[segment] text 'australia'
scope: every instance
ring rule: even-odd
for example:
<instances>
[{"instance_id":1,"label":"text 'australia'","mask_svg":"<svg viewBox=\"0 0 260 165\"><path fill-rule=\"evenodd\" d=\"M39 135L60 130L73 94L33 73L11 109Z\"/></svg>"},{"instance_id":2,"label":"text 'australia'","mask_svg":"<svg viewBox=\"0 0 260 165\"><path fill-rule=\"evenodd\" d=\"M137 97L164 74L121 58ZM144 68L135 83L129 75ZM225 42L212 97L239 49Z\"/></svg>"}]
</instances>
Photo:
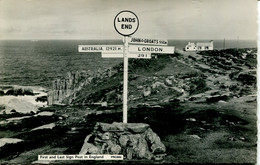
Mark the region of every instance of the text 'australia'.
<instances>
[{"instance_id":1,"label":"text 'australia'","mask_svg":"<svg viewBox=\"0 0 260 165\"><path fill-rule=\"evenodd\" d=\"M82 47L82 50L89 51L103 51L103 48L101 47Z\"/></svg>"}]
</instances>

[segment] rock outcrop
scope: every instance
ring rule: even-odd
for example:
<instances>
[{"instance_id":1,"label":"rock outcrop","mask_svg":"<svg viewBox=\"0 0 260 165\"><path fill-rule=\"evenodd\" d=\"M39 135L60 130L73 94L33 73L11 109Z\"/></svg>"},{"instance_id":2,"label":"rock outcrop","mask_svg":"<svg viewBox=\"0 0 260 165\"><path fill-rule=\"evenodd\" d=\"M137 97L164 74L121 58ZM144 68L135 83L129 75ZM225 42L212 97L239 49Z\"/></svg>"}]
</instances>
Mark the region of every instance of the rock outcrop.
<instances>
[{"instance_id":1,"label":"rock outcrop","mask_svg":"<svg viewBox=\"0 0 260 165\"><path fill-rule=\"evenodd\" d=\"M165 146L161 141L159 136L155 133L152 130L148 124L140 123L121 123L115 122L111 124L103 123L97 123L92 133L86 137L83 145L79 154L122 154L125 158L129 159L154 159L163 158L166 154L165 155L166 150Z\"/></svg>"},{"instance_id":2,"label":"rock outcrop","mask_svg":"<svg viewBox=\"0 0 260 165\"><path fill-rule=\"evenodd\" d=\"M76 90L79 85L80 81L80 76L79 72L75 72L75 73L68 72L66 77L62 79L58 79L53 81L52 86L52 90L48 92L47 97L47 99L48 105L57 104L61 104L64 99L69 96Z\"/></svg>"},{"instance_id":3,"label":"rock outcrop","mask_svg":"<svg viewBox=\"0 0 260 165\"><path fill-rule=\"evenodd\" d=\"M47 99L48 105L59 104L70 104L75 96L77 92L81 90L83 86L90 84L94 79L103 79L109 77L111 77L114 73L115 75L115 70L114 70L110 68L103 71L100 70L100 69L96 72L84 71L68 72L66 76L63 78L54 80L52 83L52 90L48 92L47 97Z\"/></svg>"},{"instance_id":4,"label":"rock outcrop","mask_svg":"<svg viewBox=\"0 0 260 165\"><path fill-rule=\"evenodd\" d=\"M32 95L33 97L34 93L33 90L29 88L19 87L17 88L13 87L13 88L8 90L5 94L6 95L12 95L16 96L20 95L24 96L25 95Z\"/></svg>"}]
</instances>

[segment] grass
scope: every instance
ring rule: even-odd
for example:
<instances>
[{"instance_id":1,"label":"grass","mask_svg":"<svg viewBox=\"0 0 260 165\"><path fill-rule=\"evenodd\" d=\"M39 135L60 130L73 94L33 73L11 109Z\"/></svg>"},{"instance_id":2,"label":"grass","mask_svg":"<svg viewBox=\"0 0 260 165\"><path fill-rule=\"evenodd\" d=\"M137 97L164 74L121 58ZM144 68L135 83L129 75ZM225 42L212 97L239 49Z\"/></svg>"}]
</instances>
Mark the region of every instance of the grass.
<instances>
[{"instance_id":1,"label":"grass","mask_svg":"<svg viewBox=\"0 0 260 165\"><path fill-rule=\"evenodd\" d=\"M122 72L123 64L121 63L113 67L114 69L119 71L118 73L109 78L104 80L100 79L96 79L90 84L86 86L78 93L76 98L73 102L74 104L79 103L84 103L99 102L103 100L106 101L110 100L116 102L116 94L122 94L123 84L122 86L123 78L123 74ZM148 77L154 75L154 73L163 69L167 64L171 63L171 55L162 55L155 59L144 60L142 59L129 59L129 75L128 79L130 83L135 82L137 82L137 84L143 80L142 78L140 79L139 75L141 75L141 77ZM104 93L109 93L109 92L113 94L111 95L104 95Z\"/></svg>"},{"instance_id":2,"label":"grass","mask_svg":"<svg viewBox=\"0 0 260 165\"><path fill-rule=\"evenodd\" d=\"M157 163L250 163L255 162L256 144L256 132L254 132L254 123L251 118L242 118L240 113L235 113L238 109L230 103L226 103L227 105L222 109L219 102L210 105L206 104L183 103L173 102L161 104L161 108L153 108L145 107L133 108L128 111L128 123L146 123L150 125L154 132L158 134L167 148L167 155L163 161ZM47 107L46 110L53 111L59 116L67 114L68 118L57 122L57 127L52 130L42 130L30 132L26 131L22 133L18 134L12 137L23 139L25 141L14 145L10 144L1 149L1 163L5 160L12 160L11 162L19 161L23 158L28 163L33 160L36 160L38 154L78 154L86 136L91 133L96 122L102 122L111 123L115 121L122 122L122 111L116 112L110 114L90 115L83 117L86 112L86 106L81 106L63 106ZM144 164L150 162L145 160L134 160L132 161L123 161L117 163L140 163ZM244 140L238 140L241 136L247 138ZM83 163L83 161L74 161L71 163ZM202 139L195 138L190 135L196 135ZM33 122L31 127L33 128L37 125ZM75 127L76 131L71 131L71 127ZM189 121L190 117L196 121ZM244 107L254 108L246 105ZM247 158L244 154L251 156ZM229 139L233 137L234 141ZM232 122L236 125L229 124ZM47 119L40 119L46 121ZM63 163L61 161L56 163Z\"/></svg>"}]
</instances>

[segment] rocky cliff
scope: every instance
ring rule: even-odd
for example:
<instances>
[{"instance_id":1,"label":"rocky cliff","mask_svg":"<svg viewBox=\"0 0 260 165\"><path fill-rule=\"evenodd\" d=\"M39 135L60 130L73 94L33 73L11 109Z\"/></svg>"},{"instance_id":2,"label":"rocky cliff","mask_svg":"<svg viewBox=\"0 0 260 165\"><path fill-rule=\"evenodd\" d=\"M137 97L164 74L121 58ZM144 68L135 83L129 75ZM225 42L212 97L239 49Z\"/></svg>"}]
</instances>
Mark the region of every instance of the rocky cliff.
<instances>
[{"instance_id":1,"label":"rocky cliff","mask_svg":"<svg viewBox=\"0 0 260 165\"><path fill-rule=\"evenodd\" d=\"M98 70L97 72L85 71L68 72L64 78L54 80L52 83L52 90L48 92L47 97L47 99L48 105L59 104L70 104L76 96L76 93L81 90L84 86L89 84L94 80L99 79L103 79L109 77L110 77L117 71L110 68L104 71Z\"/></svg>"}]
</instances>

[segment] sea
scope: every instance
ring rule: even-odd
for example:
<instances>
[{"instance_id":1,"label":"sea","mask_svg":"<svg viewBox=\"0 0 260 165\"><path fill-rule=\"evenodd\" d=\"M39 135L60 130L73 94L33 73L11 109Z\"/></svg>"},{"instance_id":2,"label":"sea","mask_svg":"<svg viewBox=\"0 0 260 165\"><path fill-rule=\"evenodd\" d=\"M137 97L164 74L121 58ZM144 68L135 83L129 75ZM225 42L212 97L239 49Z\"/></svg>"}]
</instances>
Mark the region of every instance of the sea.
<instances>
[{"instance_id":1,"label":"sea","mask_svg":"<svg viewBox=\"0 0 260 165\"><path fill-rule=\"evenodd\" d=\"M119 45L124 43L120 40L0 40L0 85L9 85L32 86L39 86L50 89L53 80L63 77L67 72L72 71L86 70L95 71L99 69L105 69L113 66L123 61L121 58L102 58L100 53L78 53L78 45L93 45L97 44L110 45ZM223 40L214 40L214 49L233 48L257 48L257 42L253 40L225 40L225 45ZM168 40L168 45L181 49L185 47L189 41L194 42L204 42L200 40ZM139 59L143 61L148 59Z\"/></svg>"}]
</instances>

